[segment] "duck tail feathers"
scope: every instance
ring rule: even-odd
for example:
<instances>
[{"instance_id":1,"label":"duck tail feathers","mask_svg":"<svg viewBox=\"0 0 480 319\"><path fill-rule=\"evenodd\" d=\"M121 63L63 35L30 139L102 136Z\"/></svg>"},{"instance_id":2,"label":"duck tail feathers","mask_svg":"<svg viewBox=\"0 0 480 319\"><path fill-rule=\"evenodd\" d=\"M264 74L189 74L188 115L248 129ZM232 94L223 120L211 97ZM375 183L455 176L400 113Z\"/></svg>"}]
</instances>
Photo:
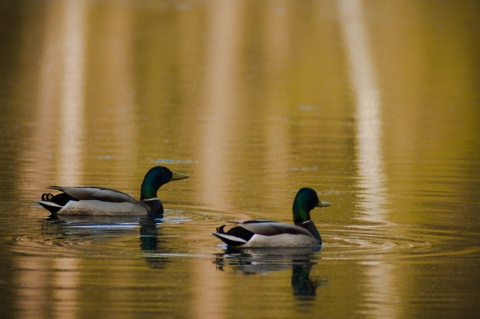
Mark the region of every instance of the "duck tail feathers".
<instances>
[{"instance_id":1,"label":"duck tail feathers","mask_svg":"<svg viewBox=\"0 0 480 319\"><path fill-rule=\"evenodd\" d=\"M221 240L225 243L230 246L239 246L243 245L247 243L247 241L241 238L224 233L223 228L226 225L217 228L217 233L211 233L215 236Z\"/></svg>"},{"instance_id":2,"label":"duck tail feathers","mask_svg":"<svg viewBox=\"0 0 480 319\"><path fill-rule=\"evenodd\" d=\"M49 211L50 211L50 213L54 214L56 213L64 207L62 206L50 201L40 200L38 201L37 201L40 205Z\"/></svg>"}]
</instances>

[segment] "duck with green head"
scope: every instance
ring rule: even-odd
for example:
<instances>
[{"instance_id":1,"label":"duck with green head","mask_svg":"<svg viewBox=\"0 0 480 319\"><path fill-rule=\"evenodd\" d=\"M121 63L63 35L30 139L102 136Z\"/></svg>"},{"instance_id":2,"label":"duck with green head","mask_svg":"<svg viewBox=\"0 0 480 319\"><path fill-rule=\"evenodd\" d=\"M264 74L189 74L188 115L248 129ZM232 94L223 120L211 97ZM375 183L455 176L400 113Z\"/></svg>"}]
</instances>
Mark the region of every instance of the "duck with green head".
<instances>
[{"instance_id":1,"label":"duck with green head","mask_svg":"<svg viewBox=\"0 0 480 319\"><path fill-rule=\"evenodd\" d=\"M328 202L320 201L316 192L310 188L303 188L298 191L293 203L293 215L294 225L268 220L253 220L236 223L233 223L237 225L227 231L223 230L227 225L220 226L213 235L219 238L230 247L312 247L322 245L321 237L310 216L310 211L316 207L327 207L331 205Z\"/></svg>"},{"instance_id":2,"label":"duck with green head","mask_svg":"<svg viewBox=\"0 0 480 319\"><path fill-rule=\"evenodd\" d=\"M163 206L157 196L158 189L163 185L171 181L179 180L188 178L188 175L180 174L171 171L167 168L162 166L157 166L150 169L145 176L141 186L141 193L139 201L127 194L116 190L106 188L91 186L52 186L48 188L60 191L61 193L54 195L50 193L44 193L38 203L48 210L53 215L80 215L115 216L128 215L132 216L139 215L148 215L157 216L163 214Z\"/></svg>"}]
</instances>

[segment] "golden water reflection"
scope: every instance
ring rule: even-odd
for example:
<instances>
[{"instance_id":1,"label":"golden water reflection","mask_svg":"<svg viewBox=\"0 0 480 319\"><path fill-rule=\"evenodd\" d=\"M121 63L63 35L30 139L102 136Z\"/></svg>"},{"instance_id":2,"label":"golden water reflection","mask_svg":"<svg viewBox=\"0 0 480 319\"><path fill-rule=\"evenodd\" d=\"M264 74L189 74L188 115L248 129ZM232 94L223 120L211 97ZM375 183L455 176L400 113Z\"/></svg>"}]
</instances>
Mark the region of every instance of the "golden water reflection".
<instances>
[{"instance_id":1,"label":"golden water reflection","mask_svg":"<svg viewBox=\"0 0 480 319\"><path fill-rule=\"evenodd\" d=\"M386 217L385 186L386 177L384 171L382 144L383 133L381 123L381 108L382 104L380 92L377 82L377 73L372 55L369 51L370 44L364 24L365 17L362 2L343 0L339 2L339 13L347 57L350 64L350 80L352 84L356 108L356 154L358 170L359 206L364 215L359 217L371 223L389 224L389 227L393 226ZM396 308L396 294L392 293L393 285L391 281L392 275L390 268L386 263L375 263L365 274L372 287L370 294L375 293L374 303L378 305L369 312L369 316L377 318L384 318L388 316L396 319L399 312Z\"/></svg>"},{"instance_id":2,"label":"golden water reflection","mask_svg":"<svg viewBox=\"0 0 480 319\"><path fill-rule=\"evenodd\" d=\"M137 197L140 180L148 167L164 162L191 176L187 183L166 186L161 197L169 206L213 216L181 227L166 226L166 234L185 242L175 248L212 255L220 249L208 233L220 222L250 218L270 218L290 222L286 214L296 189L309 185L318 190L322 198L332 202L331 212L323 212L318 219L348 227L392 227L397 237L415 236L400 229L400 223L471 225L479 219L473 214L480 170L468 161L478 156L479 114L478 70L480 53L478 4L465 1L447 3L404 1L338 1L266 1L189 1L178 3L163 1L121 2L75 1L25 2L17 8L26 19L9 19L19 36L14 39L2 36L5 74L2 80L3 116L8 139L13 141L3 154L14 162L15 192L24 201L30 201L49 184L94 184L121 189ZM31 269L16 272L15 286L30 285L35 289L22 289L14 301L20 318L34 313L41 317L82 317L80 310L87 299L79 288L92 269L83 262L83 257L42 259L29 254L12 257L13 269ZM423 289L407 276L400 283L395 272L410 271L379 258L358 263L354 282L339 276L328 281L334 291L358 286L358 295L336 304L338 309L373 317L408 317L399 298ZM236 303L249 288L231 292L232 287L264 283L219 272L208 258L190 259L168 267L169 271L182 271L188 284L178 280L189 306L189 316L214 318L235 317ZM267 283L276 291L290 291L291 272L275 274L280 280ZM139 282L162 289L164 283L150 283L140 275L124 279L128 287ZM101 266L101 274L109 273L106 283L116 288L117 280L108 265ZM451 207L439 200L436 207L428 204L435 196L452 199ZM311 302L308 309L327 309L321 297ZM188 229L201 234L180 236L172 231ZM46 310L45 290L46 286L53 299ZM298 314L292 306L278 317ZM127 291L124 298L136 299L138 291ZM21 129L16 134L10 123L20 123ZM251 305L246 305L249 316L257 312ZM456 209L459 202L465 210L450 215ZM41 269L62 270L50 275ZM330 256L328 244L322 256ZM161 244L156 253L165 253Z\"/></svg>"}]
</instances>

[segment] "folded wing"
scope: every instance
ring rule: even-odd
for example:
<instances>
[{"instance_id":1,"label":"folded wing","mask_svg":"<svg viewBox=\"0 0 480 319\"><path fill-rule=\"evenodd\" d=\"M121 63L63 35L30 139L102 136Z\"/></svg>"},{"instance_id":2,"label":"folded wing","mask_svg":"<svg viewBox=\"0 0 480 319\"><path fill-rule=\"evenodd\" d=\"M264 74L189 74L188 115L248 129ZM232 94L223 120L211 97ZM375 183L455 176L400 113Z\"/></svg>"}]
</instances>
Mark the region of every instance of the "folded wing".
<instances>
[{"instance_id":1,"label":"folded wing","mask_svg":"<svg viewBox=\"0 0 480 319\"><path fill-rule=\"evenodd\" d=\"M65 193L77 200L97 200L107 202L126 202L137 203L137 201L131 196L122 192L110 189L97 187L87 186L83 187L73 186L52 186L48 188L57 190Z\"/></svg>"},{"instance_id":2,"label":"folded wing","mask_svg":"<svg viewBox=\"0 0 480 319\"><path fill-rule=\"evenodd\" d=\"M310 232L303 228L298 226L288 224L272 221L248 221L240 223L235 223L240 227L241 227L255 234L266 236L272 236L284 234L291 234L298 235L313 236Z\"/></svg>"}]
</instances>

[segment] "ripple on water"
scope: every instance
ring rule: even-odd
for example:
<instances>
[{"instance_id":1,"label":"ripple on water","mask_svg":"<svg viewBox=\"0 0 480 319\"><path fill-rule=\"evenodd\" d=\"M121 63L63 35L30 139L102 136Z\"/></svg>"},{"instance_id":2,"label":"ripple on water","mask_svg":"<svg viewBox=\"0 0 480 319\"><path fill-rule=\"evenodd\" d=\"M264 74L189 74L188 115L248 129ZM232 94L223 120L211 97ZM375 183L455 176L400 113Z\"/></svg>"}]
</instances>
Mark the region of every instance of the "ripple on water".
<instances>
[{"instance_id":1,"label":"ripple on water","mask_svg":"<svg viewBox=\"0 0 480 319\"><path fill-rule=\"evenodd\" d=\"M432 225L407 225L399 224L377 225L366 224L358 225L336 225L317 222L317 227L322 235L323 245L321 252L321 259L358 259L384 259L411 260L443 258L450 256L462 256L466 258L479 258L480 252L480 246L475 244L480 241L480 235L474 232L470 232L453 229L439 228ZM250 216L240 216L223 212L222 218L215 218L211 216L208 220L210 230L230 220L249 220ZM209 212L210 215L216 212Z\"/></svg>"},{"instance_id":2,"label":"ripple on water","mask_svg":"<svg viewBox=\"0 0 480 319\"><path fill-rule=\"evenodd\" d=\"M177 256L186 257L205 257L205 254L224 250L220 243L210 235L216 228L230 220L246 220L252 217L245 214L240 215L203 207L184 207L177 206L172 209L167 209L163 218L154 220L153 223L144 223L145 219L137 217L107 217L65 218L55 221L43 221L40 228L34 231L30 230L23 235L17 236L12 242L14 251L23 254L44 256L54 254L59 254L68 256L81 254L100 255L105 257L118 255L120 250L127 255L138 256L139 253L158 254L164 253L171 257ZM320 255L322 260L374 260L385 259L408 260L425 260L452 256L466 258L480 258L479 234L473 232L436 228L431 225L342 225L325 224L317 223L324 242ZM161 242L161 250L154 250L157 241ZM139 252L139 247L146 251ZM125 252L126 247L131 249Z\"/></svg>"},{"instance_id":3,"label":"ripple on water","mask_svg":"<svg viewBox=\"0 0 480 319\"><path fill-rule=\"evenodd\" d=\"M114 216L63 216L55 220L51 219L39 220L35 227L12 239L12 250L22 255L35 256L59 255L64 256L92 255L106 257L113 257L119 254L137 256L143 250L149 251L158 247L157 243L161 241L161 245L169 245L173 247L161 247L171 255L175 255L176 240L169 240L175 237L184 242L180 233L193 227L197 229L201 225L218 223L220 212L198 208L186 207L176 207L172 209L166 209L163 218L150 219L142 217ZM185 226L193 223L195 226ZM196 240L192 242L198 246Z\"/></svg>"},{"instance_id":4,"label":"ripple on water","mask_svg":"<svg viewBox=\"0 0 480 319\"><path fill-rule=\"evenodd\" d=\"M344 226L322 225L322 235L324 242L322 250L322 259L417 259L433 259L437 257L456 256L462 255L466 258L478 258L480 251L480 247L474 245L478 240L478 234L471 234L471 241L466 240L467 236L463 231L460 235L457 231L431 229L430 227L420 228L393 226L384 227L380 226Z\"/></svg>"}]
</instances>

